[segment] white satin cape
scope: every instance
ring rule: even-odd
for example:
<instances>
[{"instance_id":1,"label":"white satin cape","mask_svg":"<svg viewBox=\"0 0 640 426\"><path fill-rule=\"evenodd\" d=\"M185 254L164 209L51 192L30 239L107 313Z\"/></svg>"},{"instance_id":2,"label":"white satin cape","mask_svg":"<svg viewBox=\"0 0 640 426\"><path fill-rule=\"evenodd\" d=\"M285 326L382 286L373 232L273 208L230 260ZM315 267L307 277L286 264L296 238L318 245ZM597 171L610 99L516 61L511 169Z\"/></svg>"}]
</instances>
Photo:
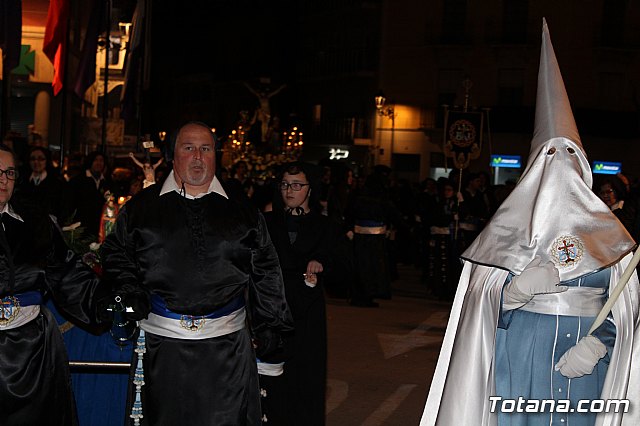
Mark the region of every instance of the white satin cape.
<instances>
[{"instance_id":1,"label":"white satin cape","mask_svg":"<svg viewBox=\"0 0 640 426\"><path fill-rule=\"evenodd\" d=\"M509 271L465 261L443 342L443 343L420 424L421 426L434 425L448 426L471 425L497 425L497 413L490 413L489 396L495 395L495 383L493 371L496 330L500 305L501 291ZM635 271L612 310L617 335L602 393L601 399L630 399L630 409L628 413L611 413L598 415L596 422L597 426L629 425L640 426L640 335L638 335L639 289L638 278ZM631 252L611 267L610 292L614 289L632 256Z\"/></svg>"}]
</instances>

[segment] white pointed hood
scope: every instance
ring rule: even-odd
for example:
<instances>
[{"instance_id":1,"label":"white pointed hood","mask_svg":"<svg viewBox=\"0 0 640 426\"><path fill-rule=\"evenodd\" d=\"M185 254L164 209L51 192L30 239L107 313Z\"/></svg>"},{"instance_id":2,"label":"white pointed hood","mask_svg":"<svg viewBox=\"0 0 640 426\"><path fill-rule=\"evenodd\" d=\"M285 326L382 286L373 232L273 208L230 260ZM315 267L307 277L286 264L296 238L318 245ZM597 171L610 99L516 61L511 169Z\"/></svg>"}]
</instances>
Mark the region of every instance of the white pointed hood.
<instances>
[{"instance_id":1,"label":"white pointed hood","mask_svg":"<svg viewBox=\"0 0 640 426\"><path fill-rule=\"evenodd\" d=\"M519 275L535 256L554 262L560 273L561 282L597 271L616 262L634 248L635 243L623 226L591 189L592 177L590 166L580 139L546 24L543 19L542 45L539 71L534 134L527 166L517 185L492 218L485 228L461 257L472 262L502 268Z\"/></svg>"}]
</instances>

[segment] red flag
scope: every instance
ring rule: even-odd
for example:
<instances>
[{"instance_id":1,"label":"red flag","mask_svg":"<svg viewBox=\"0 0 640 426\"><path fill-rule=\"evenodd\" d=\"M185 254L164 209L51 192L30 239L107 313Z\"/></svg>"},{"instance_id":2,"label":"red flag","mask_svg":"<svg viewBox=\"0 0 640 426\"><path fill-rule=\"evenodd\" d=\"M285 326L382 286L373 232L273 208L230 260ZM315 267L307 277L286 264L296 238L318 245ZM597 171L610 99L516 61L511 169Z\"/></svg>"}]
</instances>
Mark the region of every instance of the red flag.
<instances>
[{"instance_id":1,"label":"red flag","mask_svg":"<svg viewBox=\"0 0 640 426\"><path fill-rule=\"evenodd\" d=\"M69 7L69 0L50 0L44 39L43 44L43 53L50 59L54 66L54 77L52 82L54 95L58 94L62 88L64 79L65 58Z\"/></svg>"}]
</instances>

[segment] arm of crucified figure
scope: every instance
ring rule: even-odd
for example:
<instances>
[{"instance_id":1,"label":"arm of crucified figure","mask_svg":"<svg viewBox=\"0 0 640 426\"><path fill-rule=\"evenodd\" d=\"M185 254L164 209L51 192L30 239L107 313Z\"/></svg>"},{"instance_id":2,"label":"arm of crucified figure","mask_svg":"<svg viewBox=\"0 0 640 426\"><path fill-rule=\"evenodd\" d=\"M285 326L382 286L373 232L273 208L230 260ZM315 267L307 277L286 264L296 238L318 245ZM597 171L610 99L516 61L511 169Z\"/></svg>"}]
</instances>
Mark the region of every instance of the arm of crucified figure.
<instances>
[{"instance_id":1,"label":"arm of crucified figure","mask_svg":"<svg viewBox=\"0 0 640 426\"><path fill-rule=\"evenodd\" d=\"M164 160L165 159L161 158L153 165L153 170L155 170L158 166L162 164Z\"/></svg>"},{"instance_id":2,"label":"arm of crucified figure","mask_svg":"<svg viewBox=\"0 0 640 426\"><path fill-rule=\"evenodd\" d=\"M144 164L138 160L132 152L130 152L129 155L129 157L133 160L136 165L142 168L144 168Z\"/></svg>"}]
</instances>

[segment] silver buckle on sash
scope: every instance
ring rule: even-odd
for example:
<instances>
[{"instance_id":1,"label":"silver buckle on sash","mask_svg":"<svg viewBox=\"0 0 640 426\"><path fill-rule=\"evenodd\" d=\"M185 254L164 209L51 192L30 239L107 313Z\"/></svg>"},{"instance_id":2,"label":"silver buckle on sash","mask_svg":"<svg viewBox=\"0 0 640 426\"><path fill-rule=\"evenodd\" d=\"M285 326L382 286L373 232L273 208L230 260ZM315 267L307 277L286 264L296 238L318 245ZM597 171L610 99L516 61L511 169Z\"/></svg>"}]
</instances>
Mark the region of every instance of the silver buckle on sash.
<instances>
[{"instance_id":1,"label":"silver buckle on sash","mask_svg":"<svg viewBox=\"0 0 640 426\"><path fill-rule=\"evenodd\" d=\"M20 310L20 305L18 299L12 296L7 296L1 299L0 308L0 327L4 327L10 324L17 316Z\"/></svg>"},{"instance_id":2,"label":"silver buckle on sash","mask_svg":"<svg viewBox=\"0 0 640 426\"><path fill-rule=\"evenodd\" d=\"M180 326L183 328L192 332L196 332L200 330L204 325L206 321L204 317L200 316L201 317L190 315L181 315L180 320Z\"/></svg>"}]
</instances>

